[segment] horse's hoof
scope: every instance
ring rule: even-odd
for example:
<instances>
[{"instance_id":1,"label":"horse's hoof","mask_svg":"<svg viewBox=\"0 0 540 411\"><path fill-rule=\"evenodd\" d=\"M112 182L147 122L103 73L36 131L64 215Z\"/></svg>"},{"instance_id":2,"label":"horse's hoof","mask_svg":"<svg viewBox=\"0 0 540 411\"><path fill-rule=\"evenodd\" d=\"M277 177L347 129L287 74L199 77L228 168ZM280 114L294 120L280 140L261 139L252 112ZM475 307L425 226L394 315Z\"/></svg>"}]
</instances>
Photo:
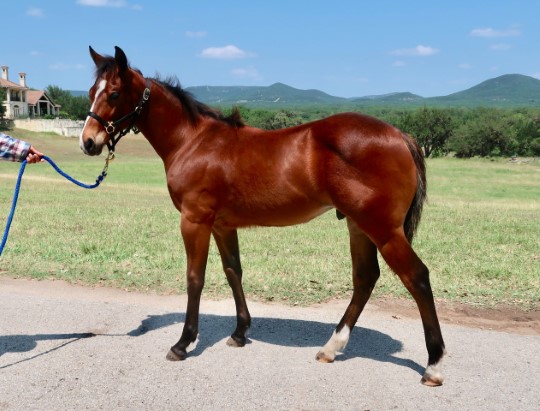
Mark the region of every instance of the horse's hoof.
<instances>
[{"instance_id":1,"label":"horse's hoof","mask_svg":"<svg viewBox=\"0 0 540 411\"><path fill-rule=\"evenodd\" d=\"M432 387L441 386L444 380L442 372L442 359L437 363L433 364L426 367L424 374L421 380L421 383L426 386Z\"/></svg>"},{"instance_id":2,"label":"horse's hoof","mask_svg":"<svg viewBox=\"0 0 540 411\"><path fill-rule=\"evenodd\" d=\"M427 379L424 377L422 377L421 382L424 385L430 387L435 387L440 386L444 383L443 382L442 378L433 378Z\"/></svg>"},{"instance_id":3,"label":"horse's hoof","mask_svg":"<svg viewBox=\"0 0 540 411\"><path fill-rule=\"evenodd\" d=\"M170 361L181 361L186 359L187 355L187 353L173 348L171 348L167 354L166 359Z\"/></svg>"},{"instance_id":4,"label":"horse's hoof","mask_svg":"<svg viewBox=\"0 0 540 411\"><path fill-rule=\"evenodd\" d=\"M322 363L330 363L334 362L335 356L333 356L329 355L321 350L321 351L318 352L316 356L316 360Z\"/></svg>"},{"instance_id":5,"label":"horse's hoof","mask_svg":"<svg viewBox=\"0 0 540 411\"><path fill-rule=\"evenodd\" d=\"M242 338L234 336L231 336L227 341L226 345L233 347L244 347L246 343L246 337Z\"/></svg>"}]
</instances>

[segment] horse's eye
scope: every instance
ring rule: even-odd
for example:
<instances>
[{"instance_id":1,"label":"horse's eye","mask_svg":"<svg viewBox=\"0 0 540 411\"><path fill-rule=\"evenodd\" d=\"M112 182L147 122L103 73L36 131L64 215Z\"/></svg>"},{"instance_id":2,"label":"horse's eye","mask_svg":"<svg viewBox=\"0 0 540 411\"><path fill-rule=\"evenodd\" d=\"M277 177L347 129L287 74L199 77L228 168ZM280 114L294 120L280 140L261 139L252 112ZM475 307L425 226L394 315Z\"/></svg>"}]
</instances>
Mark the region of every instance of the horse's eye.
<instances>
[{"instance_id":1,"label":"horse's eye","mask_svg":"<svg viewBox=\"0 0 540 411\"><path fill-rule=\"evenodd\" d=\"M119 92L113 92L109 95L109 99L111 100L115 100L119 98L120 94Z\"/></svg>"}]
</instances>

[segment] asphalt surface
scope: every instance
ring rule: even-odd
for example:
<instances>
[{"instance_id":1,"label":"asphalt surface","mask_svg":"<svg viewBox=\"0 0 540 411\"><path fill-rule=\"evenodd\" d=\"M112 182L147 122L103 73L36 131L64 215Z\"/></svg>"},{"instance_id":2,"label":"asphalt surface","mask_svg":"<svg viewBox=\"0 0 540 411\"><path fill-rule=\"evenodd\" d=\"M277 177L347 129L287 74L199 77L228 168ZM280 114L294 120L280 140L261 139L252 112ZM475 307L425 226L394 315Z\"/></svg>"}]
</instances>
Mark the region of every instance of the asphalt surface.
<instances>
[{"instance_id":1,"label":"asphalt surface","mask_svg":"<svg viewBox=\"0 0 540 411\"><path fill-rule=\"evenodd\" d=\"M234 301L203 301L201 308L200 341L184 362L165 361L167 350L180 337L186 301L185 296L154 296L108 289L71 286L61 282L38 282L0 277L0 410L70 410L74 409L191 410L539 410L540 406L539 374L540 370L540 336L483 330L443 323L442 327L448 351L445 363L445 385L430 389L419 383L427 358L420 320L403 317L368 304L343 354L332 364L321 364L314 359L318 349L327 341L346 306L345 301L307 308L290 307L274 304L249 303L253 321L249 344L242 348L231 348L225 343L235 324Z\"/></svg>"}]
</instances>

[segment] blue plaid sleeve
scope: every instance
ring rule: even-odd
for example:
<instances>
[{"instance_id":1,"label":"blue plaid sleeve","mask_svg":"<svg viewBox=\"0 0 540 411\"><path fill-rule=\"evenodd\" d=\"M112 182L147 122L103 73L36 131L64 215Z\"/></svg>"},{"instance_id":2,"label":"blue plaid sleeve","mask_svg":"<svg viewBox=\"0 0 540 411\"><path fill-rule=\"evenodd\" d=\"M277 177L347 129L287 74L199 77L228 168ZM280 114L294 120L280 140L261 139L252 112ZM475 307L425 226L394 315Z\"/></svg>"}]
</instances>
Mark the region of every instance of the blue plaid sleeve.
<instances>
[{"instance_id":1,"label":"blue plaid sleeve","mask_svg":"<svg viewBox=\"0 0 540 411\"><path fill-rule=\"evenodd\" d=\"M8 135L4 134L0 132L0 159L9 161L13 161L22 162L27 156L31 145L21 140L16 139Z\"/></svg>"}]
</instances>

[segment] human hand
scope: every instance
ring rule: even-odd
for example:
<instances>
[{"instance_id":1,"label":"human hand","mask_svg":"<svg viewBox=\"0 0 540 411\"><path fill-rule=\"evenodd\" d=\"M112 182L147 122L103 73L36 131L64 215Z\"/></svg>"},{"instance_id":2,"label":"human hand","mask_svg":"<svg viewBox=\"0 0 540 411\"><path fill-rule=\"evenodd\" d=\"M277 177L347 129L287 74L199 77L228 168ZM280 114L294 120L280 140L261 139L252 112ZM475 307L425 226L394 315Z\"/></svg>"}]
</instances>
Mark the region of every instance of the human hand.
<instances>
[{"instance_id":1,"label":"human hand","mask_svg":"<svg viewBox=\"0 0 540 411\"><path fill-rule=\"evenodd\" d=\"M42 158L44 154L38 151L32 146L31 146L28 152L26 159L27 163L36 163L41 162L44 160Z\"/></svg>"}]
</instances>

